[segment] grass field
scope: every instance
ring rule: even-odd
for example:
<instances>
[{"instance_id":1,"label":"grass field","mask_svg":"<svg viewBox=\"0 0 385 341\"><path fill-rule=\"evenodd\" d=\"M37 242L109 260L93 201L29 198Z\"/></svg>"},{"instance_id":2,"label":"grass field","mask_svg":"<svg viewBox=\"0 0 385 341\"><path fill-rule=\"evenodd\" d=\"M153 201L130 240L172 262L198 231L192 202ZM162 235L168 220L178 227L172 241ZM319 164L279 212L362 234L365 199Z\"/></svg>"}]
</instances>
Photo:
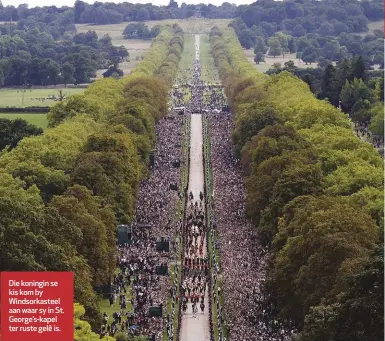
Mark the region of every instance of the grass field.
<instances>
[{"instance_id":1,"label":"grass field","mask_svg":"<svg viewBox=\"0 0 385 341\"><path fill-rule=\"evenodd\" d=\"M13 120L19 118L25 119L28 122L34 125L43 129L46 129L48 124L47 117L45 113L0 113L0 118L5 118Z\"/></svg>"},{"instance_id":2,"label":"grass field","mask_svg":"<svg viewBox=\"0 0 385 341\"><path fill-rule=\"evenodd\" d=\"M265 62L261 62L260 64L256 64L254 61L254 57L255 57L253 48L251 49L244 49L245 54L247 58L250 62L254 66L261 72L265 72L271 68L274 63L281 63L282 67L285 62L292 60L297 67L302 68L316 68L318 63L314 63L306 65L306 63L301 60L297 59L296 60L296 55L295 53L291 54L285 54L285 56L276 56L275 58L272 56L265 55Z\"/></svg>"},{"instance_id":3,"label":"grass field","mask_svg":"<svg viewBox=\"0 0 385 341\"><path fill-rule=\"evenodd\" d=\"M157 25L171 25L175 23L179 24L186 34L198 34L209 33L213 26L218 26L219 28L223 28L227 26L231 21L231 19L217 19L195 18L189 18L187 19L174 19L160 20L148 21L144 22L150 29ZM87 32L89 30L94 30L100 37L105 34L109 34L114 44L124 45L124 43L128 41L123 38L122 32L129 22L125 22L117 24L100 25L82 24L76 24L76 27L79 33L83 32Z\"/></svg>"},{"instance_id":4,"label":"grass field","mask_svg":"<svg viewBox=\"0 0 385 341\"><path fill-rule=\"evenodd\" d=\"M206 34L200 34L200 41L201 42L200 49L200 57L202 69L201 70L201 77L204 82L209 83L219 83L220 81L217 68L215 67L214 62L213 56L211 54L211 48L209 40L209 36Z\"/></svg>"},{"instance_id":5,"label":"grass field","mask_svg":"<svg viewBox=\"0 0 385 341\"><path fill-rule=\"evenodd\" d=\"M384 30L384 21L382 20L378 21L370 21L368 25L369 31L373 31L377 29L382 30Z\"/></svg>"},{"instance_id":6,"label":"grass field","mask_svg":"<svg viewBox=\"0 0 385 341\"><path fill-rule=\"evenodd\" d=\"M112 43L117 46L125 46L128 51L130 55L130 61L124 62L119 64L125 75L129 74L141 60L140 56L144 56L149 49L151 45L151 40L129 39L124 39L122 33L127 24L128 23L119 23L121 24L101 25L77 24L76 27L79 33L86 32L90 30L94 30L100 38L106 34L109 34L112 40ZM97 73L97 78L102 77L102 73L106 70L99 70ZM137 57L140 58L137 61Z\"/></svg>"},{"instance_id":7,"label":"grass field","mask_svg":"<svg viewBox=\"0 0 385 341\"><path fill-rule=\"evenodd\" d=\"M185 19L181 19L177 20L171 19L155 21L149 21L145 24L150 28L157 25L163 25L172 24L176 23L180 25L184 32L188 34L208 34L213 26L217 26L222 29L226 27L231 21L231 19L218 19L196 18L189 18Z\"/></svg>"},{"instance_id":8,"label":"grass field","mask_svg":"<svg viewBox=\"0 0 385 341\"><path fill-rule=\"evenodd\" d=\"M124 39L122 32L129 22L124 22L119 24L101 25L77 24L76 27L79 33L86 32L90 30L93 30L101 37L106 34L110 35L113 44L118 46L122 45L125 46L130 54L130 61L121 63L120 67L123 71L125 75L128 75L135 67L141 59L137 60L138 57L144 56L151 46L151 40L129 39ZM177 20L171 19L167 20L149 21L144 23L150 28L151 28L157 25L165 25L178 23L187 34L209 33L211 28L216 25L222 28L228 25L231 20L229 19L194 19ZM100 78L105 70L99 70L97 73L97 78Z\"/></svg>"},{"instance_id":9,"label":"grass field","mask_svg":"<svg viewBox=\"0 0 385 341\"><path fill-rule=\"evenodd\" d=\"M48 89L25 89L27 90L19 89L0 89L0 107L17 107L40 106L51 106L57 102L48 98L51 96L58 96L59 94L58 89L46 88ZM84 88L64 88L63 93L68 96L76 93L80 93L84 91Z\"/></svg>"},{"instance_id":10,"label":"grass field","mask_svg":"<svg viewBox=\"0 0 385 341\"><path fill-rule=\"evenodd\" d=\"M365 36L371 33L375 30L380 29L378 30L384 31L384 23L381 19L380 21L369 21L368 25L368 29L369 29L367 32L355 33L361 36Z\"/></svg>"},{"instance_id":11,"label":"grass field","mask_svg":"<svg viewBox=\"0 0 385 341\"><path fill-rule=\"evenodd\" d=\"M193 74L193 62L195 54L194 35L184 35L184 50L181 56L181 60L180 61L178 70L174 84L178 84L187 79L187 82L191 82ZM187 103L191 97L191 93L189 89L185 89L184 98L184 102ZM181 91L181 88L178 90Z\"/></svg>"},{"instance_id":12,"label":"grass field","mask_svg":"<svg viewBox=\"0 0 385 341\"><path fill-rule=\"evenodd\" d=\"M178 83L178 79L185 78L187 78L191 80L193 75L193 65L195 54L195 46L194 42L195 40L195 36L193 35L184 35L184 50L181 56L181 59L179 63L179 66L176 78L176 83Z\"/></svg>"},{"instance_id":13,"label":"grass field","mask_svg":"<svg viewBox=\"0 0 385 341\"><path fill-rule=\"evenodd\" d=\"M109 317L107 324L111 324L113 320L112 316L114 312L120 312L119 297L116 302L111 307L108 299L103 299L101 302L100 306L100 310L102 314L106 313ZM124 313L133 311L133 308L131 304L131 293L129 288L126 295L127 299L127 308L122 310ZM126 315L122 315L122 321L123 321L127 320Z\"/></svg>"}]
</instances>

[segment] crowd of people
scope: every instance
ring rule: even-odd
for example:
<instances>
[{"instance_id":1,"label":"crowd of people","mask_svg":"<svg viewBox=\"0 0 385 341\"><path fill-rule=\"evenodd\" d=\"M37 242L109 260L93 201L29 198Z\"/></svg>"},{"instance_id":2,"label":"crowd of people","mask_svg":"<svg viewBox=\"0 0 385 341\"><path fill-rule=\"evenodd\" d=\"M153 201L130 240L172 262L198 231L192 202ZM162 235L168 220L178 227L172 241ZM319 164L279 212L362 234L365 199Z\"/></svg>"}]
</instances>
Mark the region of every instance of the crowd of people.
<instances>
[{"instance_id":1,"label":"crowd of people","mask_svg":"<svg viewBox=\"0 0 385 341\"><path fill-rule=\"evenodd\" d=\"M161 340L164 328L172 324L169 315L166 320L160 316L151 316L150 307L162 307L167 305L167 300L170 295L178 301L180 295L182 314L192 313L194 318L199 311L211 310L211 299L205 301L210 283L208 275L209 264L206 241L209 234L205 219L204 195L202 190L195 199L193 193L189 192L184 223L175 220L175 209L182 193L178 193L180 177L178 164L180 156L184 116L172 112L157 123L157 146L154 165L148 178L141 183L132 233L133 244L119 246L119 256L117 263L120 271L113 279L109 305L118 307L110 318L105 313L101 335L113 335L118 331L124 331L136 335L149 335L155 340ZM225 97L221 88L217 86L207 86L201 80L201 68L198 53L192 71L192 81L180 80L180 85L172 91L172 107L184 105L186 93L192 95L186 106L187 113L198 110L209 115L214 191L215 217L218 230L223 291L216 292L214 301L218 303L217 295L224 295L224 313L221 306L217 314L225 315L231 341L289 341L293 332L270 317L261 289L264 283L267 251L261 244L251 224L245 216L245 194L240 164L232 152L231 132L232 120L231 115L223 113L221 109L225 104ZM156 243L162 237L173 242L175 230L183 231L183 255L182 266L183 272L180 293L176 292L176 286L170 286L169 277L159 275L156 269L161 264L168 267L171 255L178 247L174 244L170 253L157 252ZM217 276L213 276L213 287L217 286Z\"/></svg>"},{"instance_id":2,"label":"crowd of people","mask_svg":"<svg viewBox=\"0 0 385 341\"><path fill-rule=\"evenodd\" d=\"M183 272L181 290L180 288L182 310L185 315L189 312L189 305L191 305L191 311L194 318L200 307L201 313L204 313L205 307L205 298L207 283L208 268L207 249L206 239L207 231L205 220L204 196L203 189L204 183L198 183L198 186L202 186L200 191L194 195L191 190L188 194L188 200L186 206L186 210L183 234ZM203 84L200 77L201 68L199 52L200 46L199 35L195 41L195 58L192 73L192 79L183 83L191 95L190 99L187 105L188 112L193 112L200 111L204 105L203 96ZM193 146L192 152L196 151L196 146ZM203 170L203 160L197 160L202 163ZM195 143L192 139L191 143Z\"/></svg>"},{"instance_id":3,"label":"crowd of people","mask_svg":"<svg viewBox=\"0 0 385 341\"><path fill-rule=\"evenodd\" d=\"M187 210L185 230L184 238L186 245L184 259L184 269L188 270L193 269L199 269L204 270L207 266L207 261L204 256L205 252L205 247L204 243L206 234L205 219L203 203L203 194L201 191L199 203L193 199L192 193L191 192L189 203Z\"/></svg>"},{"instance_id":4,"label":"crowd of people","mask_svg":"<svg viewBox=\"0 0 385 341\"><path fill-rule=\"evenodd\" d=\"M148 178L141 183L137 203L135 216L132 226L132 243L119 246L119 256L117 262L119 273L113 278L109 300L110 305L117 310L110 316L104 315L104 322L100 334L113 336L118 331L128 332L134 335L146 335L157 341L161 340L166 321L162 316L151 316L150 307L156 307L161 310L167 306L167 302L170 292L170 281L168 276L163 276L156 271L161 266L168 268L171 257L175 251L176 246L173 242L173 235L176 230L181 228L181 222L176 220L175 212L179 198L180 162L185 162L181 157L181 142L184 124L184 117L174 112L170 112L167 116L156 122L157 143L155 153L155 161ZM157 243L161 238L171 243L170 252L166 252L157 250Z\"/></svg>"},{"instance_id":5,"label":"crowd of people","mask_svg":"<svg viewBox=\"0 0 385 341\"><path fill-rule=\"evenodd\" d=\"M178 164L187 160L180 160L184 116L172 111L156 124L157 146L154 165L148 178L141 184L132 234L133 244L120 245L117 265L120 271L114 276L109 302L117 310L110 316L104 314L100 336L113 335L120 330L136 335L149 335L156 341L161 340L165 326L173 325L169 316L165 319L161 316L151 316L150 307L158 307L162 310L170 296L181 303L182 314L192 313L193 317L211 307L211 298L204 300L211 285L206 240L213 232L206 227L204 195L202 190L196 198L191 191L187 199L185 221L174 221L177 202L184 193L179 193L180 171ZM218 284L217 274L212 274L214 301L217 305L218 318L226 324L230 341L289 341L294 332L287 321L279 321L272 317L263 289L266 274L267 250L260 241L255 229L245 215L245 193L240 162L234 155L231 140L232 116L221 111L226 102L222 87L213 84L207 85L202 81L198 39L195 46L196 52L193 68L188 70L192 77L182 77L177 80L178 85L173 89L171 107L186 106L186 113L199 112L208 114L211 145L211 160L213 176L213 200L216 226L219 240L216 247L220 249L220 271L222 278L222 290L214 291ZM171 242L176 229L183 234L182 281L180 291L176 292L176 286L170 286L169 277L156 273L160 264L168 268L171 256L177 249L177 245L172 244L171 252L157 252L156 243L162 237ZM383 155L384 139L370 135L367 124L356 124L354 128L356 135L373 144ZM222 296L224 303L224 312L220 306L218 295ZM212 255L215 264L216 258Z\"/></svg>"},{"instance_id":6,"label":"crowd of people","mask_svg":"<svg viewBox=\"0 0 385 341\"><path fill-rule=\"evenodd\" d=\"M204 209L203 194L204 193L200 192L199 200L194 200L194 195L190 192L187 206L185 226L185 230L183 236L185 245L183 263L183 282L181 287L182 309L185 315L188 311L188 304L191 303L191 312L195 318L198 311L198 305L202 313L204 313L205 305L205 297L207 284L208 266L208 261L206 253L206 230Z\"/></svg>"},{"instance_id":7,"label":"crowd of people","mask_svg":"<svg viewBox=\"0 0 385 341\"><path fill-rule=\"evenodd\" d=\"M192 311L194 317L198 310L198 304L202 313L204 313L205 307L205 296L207 284L206 277L200 274L187 278L183 281L182 288L182 293L183 297L182 306L183 312L186 313L188 308L188 303L190 300Z\"/></svg>"},{"instance_id":8,"label":"crowd of people","mask_svg":"<svg viewBox=\"0 0 385 341\"><path fill-rule=\"evenodd\" d=\"M232 124L232 115L222 114L211 114L209 118L210 125L211 151L214 188L214 197L216 224L219 234L220 249L224 304L229 334L231 341L279 341L290 340L292 332L277 321L270 318L269 313L264 305L265 300L261 289L264 283L267 251L261 244L253 227L245 215L245 192L239 160L235 156L232 150L231 132Z\"/></svg>"},{"instance_id":9,"label":"crowd of people","mask_svg":"<svg viewBox=\"0 0 385 341\"><path fill-rule=\"evenodd\" d=\"M373 135L369 129L369 123L371 122L354 122L354 131L357 136L362 140L370 143L375 147L382 157L384 157L384 136L382 135Z\"/></svg>"}]
</instances>

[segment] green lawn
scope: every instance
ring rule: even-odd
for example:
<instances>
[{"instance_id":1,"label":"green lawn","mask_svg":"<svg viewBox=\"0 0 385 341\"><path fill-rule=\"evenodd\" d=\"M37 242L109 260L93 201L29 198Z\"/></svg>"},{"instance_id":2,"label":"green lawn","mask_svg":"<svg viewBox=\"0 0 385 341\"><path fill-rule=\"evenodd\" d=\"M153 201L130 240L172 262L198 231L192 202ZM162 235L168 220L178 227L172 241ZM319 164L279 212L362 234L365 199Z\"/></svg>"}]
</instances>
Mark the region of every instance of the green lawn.
<instances>
[{"instance_id":1,"label":"green lawn","mask_svg":"<svg viewBox=\"0 0 385 341\"><path fill-rule=\"evenodd\" d=\"M176 82L177 84L180 79L186 79L191 80L193 75L193 65L195 54L195 35L185 34L184 37L184 49L179 63L179 67L176 78Z\"/></svg>"},{"instance_id":2,"label":"green lawn","mask_svg":"<svg viewBox=\"0 0 385 341\"><path fill-rule=\"evenodd\" d=\"M112 316L114 312L118 312L120 311L119 298L119 296L116 301L117 302L110 306L109 299L104 299L101 301L100 308L101 313L103 314L106 312L109 317L108 322L108 324L111 324L113 320ZM127 290L127 295L126 293L127 302L127 308L123 310L124 313L128 312L126 311L133 312L133 308L131 304L131 300L132 296L131 293L131 289L128 285ZM126 315L122 315L122 321L126 321Z\"/></svg>"},{"instance_id":3,"label":"green lawn","mask_svg":"<svg viewBox=\"0 0 385 341\"><path fill-rule=\"evenodd\" d=\"M17 107L40 106L51 106L57 102L53 99L49 99L50 96L59 96L59 89L54 89L49 88L45 89L0 89L0 107ZM83 92L85 88L64 88L62 93L68 96L74 94Z\"/></svg>"},{"instance_id":4,"label":"green lawn","mask_svg":"<svg viewBox=\"0 0 385 341\"><path fill-rule=\"evenodd\" d=\"M174 19L158 20L146 21L145 23L150 29L157 25L171 25L175 23L179 24L186 34L209 33L212 27L217 26L222 29L226 27L231 21L231 19L218 19L196 18L189 18L185 19ZM100 38L105 34L109 34L112 39L112 41L115 45L121 39L123 39L122 32L129 22L124 22L117 24L100 25L82 24L76 24L77 31L80 33L82 32L86 32L89 30L94 30Z\"/></svg>"},{"instance_id":5,"label":"green lawn","mask_svg":"<svg viewBox=\"0 0 385 341\"><path fill-rule=\"evenodd\" d=\"M151 45L151 39L147 40L135 39L124 39L123 34L124 27L129 23L126 22L118 24L100 25L81 24L77 24L76 27L79 33L83 33L89 30L94 30L100 38L107 34L111 37L112 43L113 45L118 46L122 45L126 48L129 53L130 57L129 61L126 61L119 64L119 68L123 71L125 75L128 75L142 59L140 58L144 56L149 49ZM106 70L98 70L97 74L97 78L102 78L102 73Z\"/></svg>"},{"instance_id":6,"label":"green lawn","mask_svg":"<svg viewBox=\"0 0 385 341\"><path fill-rule=\"evenodd\" d=\"M123 71L126 76L133 70L140 60L141 56L145 56L151 45L151 40L131 39L124 39L123 35L123 31L129 22L124 22L117 24L100 25L82 24L76 24L77 32L82 33L92 30L96 32L99 38L106 34L110 36L114 45L118 46L122 45L126 47L130 55L130 60L119 64L119 66ZM217 26L220 28L225 28L231 21L231 19L222 19L191 18L187 19L172 19L153 21L146 21L145 23L150 29L157 25L171 25L175 23L179 24L185 33L185 39L188 39L188 36L194 34L203 33L208 34L213 26ZM98 70L97 74L97 78L102 78L102 73L106 70ZM182 60L179 68L183 70L183 62ZM190 63L188 67L192 67L192 62ZM189 59L186 56L186 61Z\"/></svg>"},{"instance_id":7,"label":"green lawn","mask_svg":"<svg viewBox=\"0 0 385 341\"><path fill-rule=\"evenodd\" d=\"M369 31L373 31L377 29L382 30L384 30L384 21L382 20L378 20L380 21L370 21L368 24Z\"/></svg>"},{"instance_id":8,"label":"green lawn","mask_svg":"<svg viewBox=\"0 0 385 341\"><path fill-rule=\"evenodd\" d=\"M215 66L213 57L211 53L211 48L208 34L204 34L200 36L200 57L202 69L201 70L201 78L204 82L209 83L215 83L220 82L217 68Z\"/></svg>"},{"instance_id":9,"label":"green lawn","mask_svg":"<svg viewBox=\"0 0 385 341\"><path fill-rule=\"evenodd\" d=\"M34 125L43 129L46 129L48 124L46 114L44 113L0 113L0 118L5 118L13 120L19 118L25 119L28 122Z\"/></svg>"},{"instance_id":10,"label":"green lawn","mask_svg":"<svg viewBox=\"0 0 385 341\"><path fill-rule=\"evenodd\" d=\"M171 19L155 21L151 21L145 22L150 28L156 25L174 24L175 23L179 24L183 30L185 34L209 34L212 27L217 26L222 29L228 26L232 19L217 19L199 18L195 18L179 19L180 20Z\"/></svg>"}]
</instances>

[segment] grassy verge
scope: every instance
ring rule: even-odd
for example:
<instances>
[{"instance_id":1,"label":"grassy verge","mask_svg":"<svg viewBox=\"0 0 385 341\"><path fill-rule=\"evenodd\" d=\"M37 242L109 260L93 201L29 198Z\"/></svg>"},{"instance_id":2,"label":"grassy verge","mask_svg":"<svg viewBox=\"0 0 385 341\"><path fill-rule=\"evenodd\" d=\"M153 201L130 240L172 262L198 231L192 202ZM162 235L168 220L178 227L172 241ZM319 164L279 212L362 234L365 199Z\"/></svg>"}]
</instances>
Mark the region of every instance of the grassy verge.
<instances>
[{"instance_id":1,"label":"grassy verge","mask_svg":"<svg viewBox=\"0 0 385 341\"><path fill-rule=\"evenodd\" d=\"M19 118L26 120L29 123L34 125L39 128L46 129L48 124L47 118L47 114L43 113L0 113L0 118L4 118L12 120Z\"/></svg>"},{"instance_id":2,"label":"grassy verge","mask_svg":"<svg viewBox=\"0 0 385 341\"><path fill-rule=\"evenodd\" d=\"M177 226L179 219L184 219L184 213L186 197L185 198L184 192L188 179L189 163L189 159L187 154L189 149L190 133L190 116L185 118L181 151L181 159L185 159L185 163L181 162L180 173L180 185L179 189L182 194L181 198L178 200L175 218L174 225ZM170 284L174 285L175 278L177 285L176 291L179 296L179 288L181 280L181 269L183 245L182 241L179 237L178 231L175 231L174 238L175 242L178 238L179 242L177 252L176 262L179 266L179 271L176 278L176 265L172 264L170 267ZM180 299L175 303L174 312L174 318L173 325L174 333L173 340L176 341L178 334L178 325L180 309ZM167 314L172 315L172 297L169 297L167 304ZM163 332L163 341L168 341L166 327Z\"/></svg>"},{"instance_id":3,"label":"grassy verge","mask_svg":"<svg viewBox=\"0 0 385 341\"><path fill-rule=\"evenodd\" d=\"M191 79L193 75L193 65L195 53L195 39L193 35L185 34L184 37L184 48L183 53L181 59L179 63L179 69L176 78L177 82L179 81L177 80L184 78Z\"/></svg>"},{"instance_id":4,"label":"grassy verge","mask_svg":"<svg viewBox=\"0 0 385 341\"><path fill-rule=\"evenodd\" d=\"M54 96L59 96L59 89L52 88L38 89L10 89L0 89L0 107L17 107L40 106L45 107L53 105L58 102L50 98ZM85 88L63 88L63 94L67 96L84 92Z\"/></svg>"},{"instance_id":5,"label":"grassy verge","mask_svg":"<svg viewBox=\"0 0 385 341\"><path fill-rule=\"evenodd\" d=\"M189 158L188 156L190 140L190 117L185 115L181 145L181 150L180 159L186 161L180 163L180 175L179 190L182 195L181 196L177 203L174 226L177 226L179 220L184 220L184 214L186 199L184 191L188 181L189 163ZM178 84L187 77L187 79L191 79L193 75L192 65L195 53L194 36L185 33L184 38L184 50L179 64L179 68L174 83ZM173 287L175 278L177 283L176 292L179 297L182 268L182 255L183 247L182 240L179 236L179 232L175 229L174 236L174 240L179 241L177 250L176 251L175 263L180 267L176 277L176 265L172 264L170 267L170 283ZM174 310L174 318L173 325L174 333L173 340L176 341L178 336L178 326L180 310L180 299L175 303ZM167 304L167 314L172 315L172 297L169 297ZM191 91L188 89L185 94L184 101L186 103L191 99ZM165 328L163 334L163 341L167 341L167 328Z\"/></svg>"},{"instance_id":6,"label":"grassy verge","mask_svg":"<svg viewBox=\"0 0 385 341\"><path fill-rule=\"evenodd\" d=\"M113 303L110 307L109 299L102 299L100 303L100 310L102 314L106 313L109 317L107 324L109 325L111 324L113 320L112 316L114 312L118 312L120 311L119 298L118 298L115 303ZM133 312L133 307L131 303L132 294L131 292L131 288L129 287L128 286L126 295L127 301L127 305L126 309L123 309L124 314L125 313L129 312ZM123 321L127 320L126 315L122 315L122 321Z\"/></svg>"},{"instance_id":7,"label":"grassy verge","mask_svg":"<svg viewBox=\"0 0 385 341\"><path fill-rule=\"evenodd\" d=\"M210 187L206 188L208 196L211 200L213 192L213 176L211 164L211 143L209 133L208 117L204 117L203 122L204 135L204 139L205 167L205 175L207 179L206 183L210 183ZM208 242L210 258L213 254L221 270L220 253L218 249L216 249L216 242L218 239L218 231L214 230L214 241L212 241L210 237ZM216 303L212 303L212 320L213 324L214 340L219 341L219 332L220 326L218 326L217 319L218 313ZM218 292L218 288L222 288L222 284L221 275L219 272L216 285L213 292ZM211 216L214 212L211 211L211 207L214 205L207 205L207 223L209 224ZM221 289L221 295L218 295L219 302L222 307L224 307L223 291ZM222 325L222 332L228 339L228 331L224 323ZM210 268L211 274L215 272L214 264L210 264ZM222 310L223 317L225 318L225 312Z\"/></svg>"},{"instance_id":8,"label":"grassy verge","mask_svg":"<svg viewBox=\"0 0 385 341\"><path fill-rule=\"evenodd\" d=\"M208 199L206 204L206 208L207 226L210 226L211 216L212 215L210 201L211 203L212 191L212 174L210 164L211 160L210 155L210 146L208 132L208 124L207 119L204 115L203 120L204 148L205 164L205 174L206 194ZM212 313L211 320L212 318L214 336L214 340L219 340L219 334L217 322L217 313L218 315L216 304L212 303ZM211 261L213 253L215 255L215 246L212 242L211 236L208 232L208 244L210 264L210 272L212 275L215 271L214 265ZM213 290L217 290L216 286Z\"/></svg>"},{"instance_id":9,"label":"grassy verge","mask_svg":"<svg viewBox=\"0 0 385 341\"><path fill-rule=\"evenodd\" d=\"M206 193L207 191L208 202L206 208L207 224L209 224L211 220L213 205L212 201L213 189L213 175L211 165L211 145L209 131L208 118L204 115L203 120L204 146L205 163ZM214 65L214 61L210 49L209 39L208 35L201 35L201 54L200 54L202 66L201 74L202 76L202 80L207 83L215 83L219 82L219 77L218 72ZM214 241L209 236L208 244L210 260L213 254L217 262L220 266L220 257L219 250L216 249L215 243L218 238L217 231L214 230ZM219 328L217 320L218 315L217 306L213 300L212 307L212 317L214 340L219 341ZM216 271L213 263L210 261L210 271L212 274ZM209 92L205 91L204 96L204 101L209 101ZM212 294L218 290L218 285L221 283L218 277L217 282ZM222 330L225 335L228 333L224 331L222 325ZM219 297L221 304L223 308L223 302L221 302L221 297Z\"/></svg>"},{"instance_id":10,"label":"grassy verge","mask_svg":"<svg viewBox=\"0 0 385 341\"><path fill-rule=\"evenodd\" d=\"M211 54L210 50L210 46L209 37L206 33L200 36L200 43L201 41L200 49L201 71L201 78L204 82L209 83L215 83L219 82L219 78L218 71L214 64L214 60Z\"/></svg>"}]
</instances>

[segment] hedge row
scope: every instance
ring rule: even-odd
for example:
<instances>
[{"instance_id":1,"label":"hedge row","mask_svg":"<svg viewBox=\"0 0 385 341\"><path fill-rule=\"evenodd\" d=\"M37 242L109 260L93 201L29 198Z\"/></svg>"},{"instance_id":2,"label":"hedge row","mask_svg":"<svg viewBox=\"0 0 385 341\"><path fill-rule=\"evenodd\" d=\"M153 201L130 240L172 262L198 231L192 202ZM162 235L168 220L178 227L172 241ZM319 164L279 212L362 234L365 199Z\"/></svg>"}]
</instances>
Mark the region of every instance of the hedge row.
<instances>
[{"instance_id":1,"label":"hedge row","mask_svg":"<svg viewBox=\"0 0 385 341\"><path fill-rule=\"evenodd\" d=\"M50 109L50 107L39 107L34 106L30 107L22 107L24 108L18 107L0 107L0 113L48 113Z\"/></svg>"},{"instance_id":2,"label":"hedge row","mask_svg":"<svg viewBox=\"0 0 385 341\"><path fill-rule=\"evenodd\" d=\"M383 324L375 310L381 307L383 282L380 269L375 261L382 246L383 206L383 161L372 145L361 141L354 135L351 123L345 114L328 103L315 98L306 84L296 77L286 72L271 76L260 74L248 62L232 29L221 30L213 28L210 35L213 54L234 116L235 126L233 133L233 140L236 153L241 157L246 177L247 201L247 213L253 220L262 238L271 248L271 265L268 270L266 292L282 318L291 321L301 332L296 336L296 340L358 340L360 335L371 335L373 339L382 332ZM357 292L357 287L370 266L377 266L377 273L367 285L370 292ZM363 321L357 322L359 310L367 312L371 322L362 317ZM358 305L351 310L352 296ZM320 311L329 317L319 320Z\"/></svg>"},{"instance_id":3,"label":"hedge row","mask_svg":"<svg viewBox=\"0 0 385 341\"><path fill-rule=\"evenodd\" d=\"M167 113L169 79L163 80L161 74L156 75L136 73L121 80L105 79L96 81L81 95L74 95L54 106L48 115L50 128L44 135L23 139L15 149L0 155L0 270L26 270L66 270L75 272L75 300L85 306L86 317L95 329L102 324L98 303L93 288L108 283L115 270L116 234L116 223L128 223L132 219L139 183L146 174L149 154L155 143L155 121ZM146 58L158 60L153 72L157 72L174 48L173 38L180 36L180 31L167 27L163 29L168 35L169 39L153 45Z\"/></svg>"}]
</instances>

